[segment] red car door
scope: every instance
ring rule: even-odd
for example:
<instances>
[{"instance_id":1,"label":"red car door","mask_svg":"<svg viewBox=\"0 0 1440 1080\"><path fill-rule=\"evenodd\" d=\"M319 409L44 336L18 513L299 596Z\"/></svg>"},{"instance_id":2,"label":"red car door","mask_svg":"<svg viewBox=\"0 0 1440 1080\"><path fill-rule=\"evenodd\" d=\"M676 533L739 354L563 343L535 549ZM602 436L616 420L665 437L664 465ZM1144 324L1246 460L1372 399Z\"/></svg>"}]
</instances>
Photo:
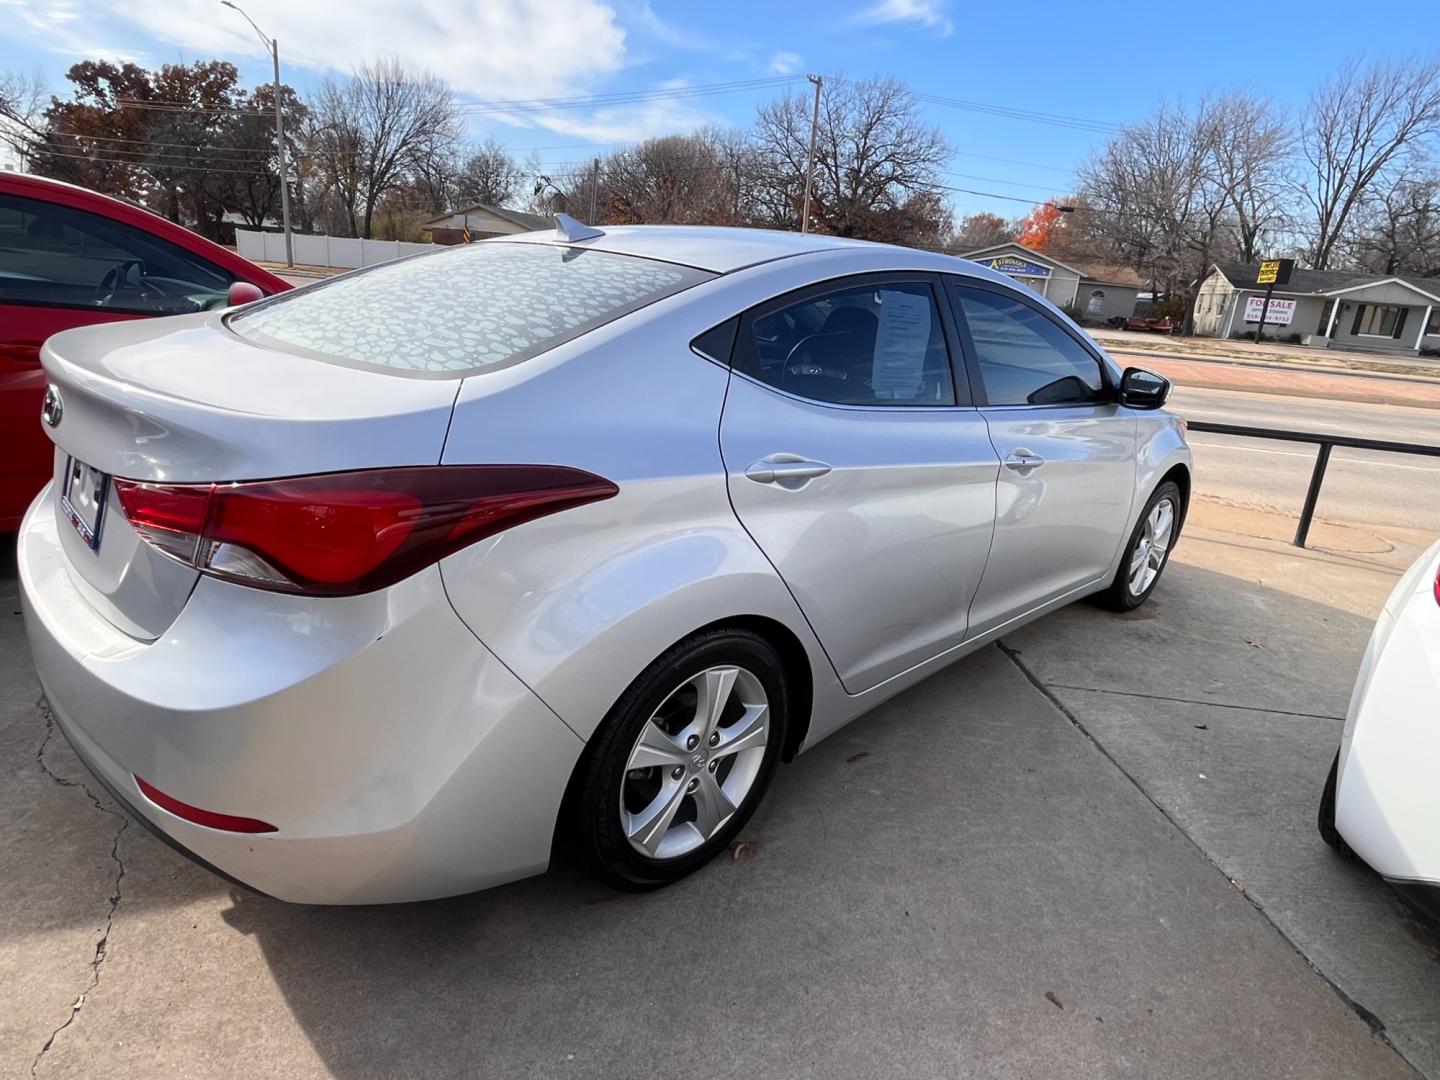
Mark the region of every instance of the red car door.
<instances>
[{"instance_id":1,"label":"red car door","mask_svg":"<svg viewBox=\"0 0 1440 1080\"><path fill-rule=\"evenodd\" d=\"M97 323L187 313L226 306L229 285L247 280L267 294L290 288L288 283L219 246L137 207L69 185L32 177L0 175L0 532L15 530L28 504L52 473L52 447L41 426L40 408L45 382L39 359L41 345L54 332Z\"/></svg>"}]
</instances>

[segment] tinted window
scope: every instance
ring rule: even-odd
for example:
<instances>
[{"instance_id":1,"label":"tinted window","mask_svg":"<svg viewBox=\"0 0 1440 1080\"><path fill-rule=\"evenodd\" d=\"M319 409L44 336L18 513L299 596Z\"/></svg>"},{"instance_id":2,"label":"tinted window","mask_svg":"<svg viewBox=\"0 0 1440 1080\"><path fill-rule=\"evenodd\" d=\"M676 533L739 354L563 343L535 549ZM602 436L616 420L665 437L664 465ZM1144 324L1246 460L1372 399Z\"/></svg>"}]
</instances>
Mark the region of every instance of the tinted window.
<instances>
[{"instance_id":1,"label":"tinted window","mask_svg":"<svg viewBox=\"0 0 1440 1080\"><path fill-rule=\"evenodd\" d=\"M991 291L952 285L953 294L965 318L977 357L989 403L999 405L1046 405L1093 402L1104 398L1104 386L1099 362L1051 318L1035 308Z\"/></svg>"},{"instance_id":2,"label":"tinted window","mask_svg":"<svg viewBox=\"0 0 1440 1080\"><path fill-rule=\"evenodd\" d=\"M153 314L176 314L223 306L234 275L179 247L135 227L90 212L33 199L0 194L0 303L51 304Z\"/></svg>"},{"instance_id":3,"label":"tinted window","mask_svg":"<svg viewBox=\"0 0 1440 1080\"><path fill-rule=\"evenodd\" d=\"M831 403L896 406L945 405L956 403L943 328L930 287L922 283L881 283L831 292L755 318L751 326L749 373L780 389L807 398Z\"/></svg>"},{"instance_id":4,"label":"tinted window","mask_svg":"<svg viewBox=\"0 0 1440 1080\"><path fill-rule=\"evenodd\" d=\"M501 242L465 245L384 265L319 286L292 292L233 316L230 326L243 336L345 362L403 372L427 374L461 373L533 356L637 308L712 276L704 271L623 255L542 244Z\"/></svg>"}]
</instances>

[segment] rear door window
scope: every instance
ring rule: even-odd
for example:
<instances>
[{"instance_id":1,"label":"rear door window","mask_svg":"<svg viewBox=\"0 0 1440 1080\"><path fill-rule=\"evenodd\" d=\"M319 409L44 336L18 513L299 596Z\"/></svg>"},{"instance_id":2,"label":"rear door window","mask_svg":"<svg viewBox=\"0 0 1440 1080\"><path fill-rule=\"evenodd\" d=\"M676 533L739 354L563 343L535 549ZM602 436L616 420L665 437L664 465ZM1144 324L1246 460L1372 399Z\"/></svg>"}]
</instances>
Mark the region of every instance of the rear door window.
<instances>
[{"instance_id":1,"label":"rear door window","mask_svg":"<svg viewBox=\"0 0 1440 1080\"><path fill-rule=\"evenodd\" d=\"M417 376L451 377L524 360L655 301L715 276L707 271L632 256L546 244L499 242L466 245L405 259L280 296L237 313L229 322L234 332L262 343L337 362Z\"/></svg>"},{"instance_id":2,"label":"rear door window","mask_svg":"<svg viewBox=\"0 0 1440 1080\"><path fill-rule=\"evenodd\" d=\"M817 294L777 309L762 310L749 321L748 339L745 343L744 371L760 380L794 395L826 403L889 407L954 405L956 401L944 328L931 286L924 282L882 281Z\"/></svg>"},{"instance_id":3,"label":"rear door window","mask_svg":"<svg viewBox=\"0 0 1440 1080\"><path fill-rule=\"evenodd\" d=\"M0 194L0 303L76 307L153 315L178 314L224 306L234 275L191 252L136 227L99 214L43 200Z\"/></svg>"}]
</instances>

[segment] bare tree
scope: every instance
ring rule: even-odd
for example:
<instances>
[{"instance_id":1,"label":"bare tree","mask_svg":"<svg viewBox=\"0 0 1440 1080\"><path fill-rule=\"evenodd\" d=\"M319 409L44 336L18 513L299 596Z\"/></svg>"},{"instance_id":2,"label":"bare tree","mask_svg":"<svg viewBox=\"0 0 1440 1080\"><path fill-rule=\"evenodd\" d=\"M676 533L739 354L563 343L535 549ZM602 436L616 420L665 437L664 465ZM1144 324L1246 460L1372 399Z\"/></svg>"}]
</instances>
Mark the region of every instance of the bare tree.
<instances>
[{"instance_id":1,"label":"bare tree","mask_svg":"<svg viewBox=\"0 0 1440 1080\"><path fill-rule=\"evenodd\" d=\"M1354 217L1355 227L1345 246L1351 262L1372 272L1387 274L1411 273L1426 277L1440 275L1440 172L1417 173L1402 176L1380 195L1368 199Z\"/></svg>"},{"instance_id":2,"label":"bare tree","mask_svg":"<svg viewBox=\"0 0 1440 1080\"><path fill-rule=\"evenodd\" d=\"M1162 104L1147 121L1128 127L1095 158L1081 168L1082 193L1088 208L1098 217L1116 250L1125 253L1130 264L1185 302L1187 332L1193 325L1193 306L1199 281L1216 258L1232 252L1226 238L1233 205L1216 159L1223 114L1213 101L1203 100L1193 108Z\"/></svg>"},{"instance_id":3,"label":"bare tree","mask_svg":"<svg viewBox=\"0 0 1440 1080\"><path fill-rule=\"evenodd\" d=\"M386 193L401 185L423 163L451 148L459 136L460 122L451 93L443 83L428 73L413 76L394 58L359 67L343 85L328 81L321 89L317 103L316 142L313 155L324 176L325 187L333 190L353 221L359 219L359 235L370 237L376 206Z\"/></svg>"},{"instance_id":4,"label":"bare tree","mask_svg":"<svg viewBox=\"0 0 1440 1080\"><path fill-rule=\"evenodd\" d=\"M606 221L699 224L731 224L735 204L732 169L713 140L705 133L652 138L608 157L600 166L600 193Z\"/></svg>"},{"instance_id":5,"label":"bare tree","mask_svg":"<svg viewBox=\"0 0 1440 1080\"><path fill-rule=\"evenodd\" d=\"M1353 61L1313 93L1301 125L1301 151L1314 170L1303 178L1299 189L1313 214L1310 261L1317 270L1329 267L1351 219L1372 187L1413 159L1440 128L1440 59L1377 62L1363 67Z\"/></svg>"},{"instance_id":6,"label":"bare tree","mask_svg":"<svg viewBox=\"0 0 1440 1080\"><path fill-rule=\"evenodd\" d=\"M49 95L40 75L26 75L16 72L0 72L0 142L11 147L23 159L27 158L36 144L44 140L44 115Z\"/></svg>"},{"instance_id":7,"label":"bare tree","mask_svg":"<svg viewBox=\"0 0 1440 1080\"><path fill-rule=\"evenodd\" d=\"M529 178L524 166L514 158L498 140L491 135L484 143L471 147L465 155L455 178L455 196L458 202L505 206L514 203L524 192Z\"/></svg>"},{"instance_id":8,"label":"bare tree","mask_svg":"<svg viewBox=\"0 0 1440 1080\"><path fill-rule=\"evenodd\" d=\"M945 246L958 252L973 251L1015 240L1019 231L1017 222L1007 220L996 214L982 212L964 216L958 221L956 230Z\"/></svg>"},{"instance_id":9,"label":"bare tree","mask_svg":"<svg viewBox=\"0 0 1440 1080\"><path fill-rule=\"evenodd\" d=\"M822 87L812 203L812 227L838 235L907 242L918 223L926 234L949 231L949 211L940 193L939 171L953 154L938 127L924 123L914 93L896 79L848 80L841 76L827 76ZM796 92L760 107L754 138L765 161L768 209L779 225L798 227L809 143L812 97ZM943 212L944 223L916 217L928 211Z\"/></svg>"},{"instance_id":10,"label":"bare tree","mask_svg":"<svg viewBox=\"0 0 1440 1080\"><path fill-rule=\"evenodd\" d=\"M1261 237L1276 234L1287 219L1287 198L1291 183L1289 159L1294 147L1289 121L1270 101L1238 90L1219 97L1209 107L1213 132L1213 163L1217 181L1228 197L1238 255L1246 263L1262 257Z\"/></svg>"}]
</instances>

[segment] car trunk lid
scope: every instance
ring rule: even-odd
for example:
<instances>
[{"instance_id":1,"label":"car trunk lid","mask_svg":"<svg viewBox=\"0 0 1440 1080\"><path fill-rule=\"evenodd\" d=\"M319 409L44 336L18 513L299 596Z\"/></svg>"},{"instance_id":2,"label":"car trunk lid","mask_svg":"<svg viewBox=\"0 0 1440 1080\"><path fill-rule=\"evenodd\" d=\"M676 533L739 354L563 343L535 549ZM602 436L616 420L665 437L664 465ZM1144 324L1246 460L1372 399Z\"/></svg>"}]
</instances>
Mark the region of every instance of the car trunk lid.
<instances>
[{"instance_id":1,"label":"car trunk lid","mask_svg":"<svg viewBox=\"0 0 1440 1080\"><path fill-rule=\"evenodd\" d=\"M143 542L127 522L108 478L171 483L204 483L266 479L356 469L433 464L439 461L459 380L412 378L354 368L264 347L233 334L218 314L208 314L68 331L49 339L41 355L46 374L60 401L58 422L45 428L56 446L52 497L59 503L61 534L77 586L112 624L143 641L156 638L169 626L186 601L199 573ZM95 492L85 491L92 475L79 468L81 462L103 478Z\"/></svg>"}]
</instances>

